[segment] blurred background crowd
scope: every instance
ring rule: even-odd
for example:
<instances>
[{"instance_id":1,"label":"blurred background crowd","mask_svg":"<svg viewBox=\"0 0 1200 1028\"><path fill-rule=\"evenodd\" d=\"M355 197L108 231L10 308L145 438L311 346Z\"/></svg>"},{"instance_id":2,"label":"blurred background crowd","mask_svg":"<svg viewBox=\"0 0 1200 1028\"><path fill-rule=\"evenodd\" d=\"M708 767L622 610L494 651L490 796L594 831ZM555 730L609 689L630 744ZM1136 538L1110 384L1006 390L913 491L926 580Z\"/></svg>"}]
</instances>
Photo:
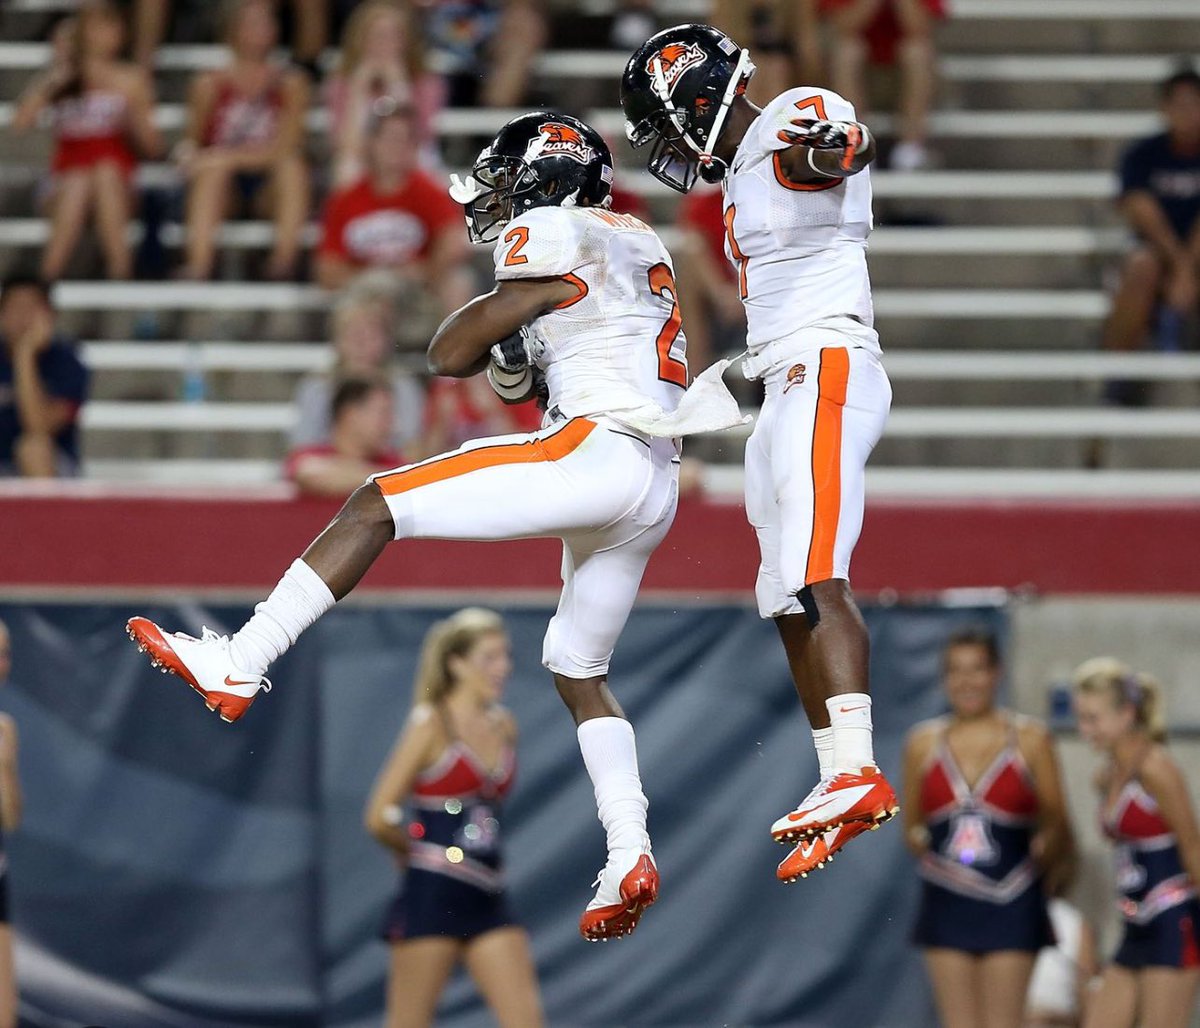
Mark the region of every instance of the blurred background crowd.
<instances>
[{"instance_id":1,"label":"blurred background crowd","mask_svg":"<svg viewBox=\"0 0 1200 1028\"><path fill-rule=\"evenodd\" d=\"M750 92L761 103L795 82L824 82L852 99L886 145L876 173L878 234L873 269L885 348L896 351L1107 351L1116 361L1019 368L1019 354L927 377L897 360L898 407L927 403L950 417L894 434L875 459L885 467L994 466L1024 469L1181 469L1189 464L1191 424L1152 446L1107 411L1150 404L1192 406L1193 366L1129 362L1140 350L1185 351L1195 347L1200 243L1200 80L1187 62L1196 42L1164 25L1066 24L1032 38L1018 17L980 33L939 0L815 0L657 4L644 0L406 0L12 2L0 12L0 135L1 270L7 274L0 336L0 474L263 483L285 471L305 492L335 493L378 462L420 457L478 434L528 429L537 412L505 408L478 382L426 381L421 352L438 320L490 283L488 254L473 252L445 186L507 117L531 107L561 108L592 118L611 140L619 163L614 204L662 229L675 256L693 373L740 348L743 316L724 253L719 191L702 186L682 200L652 184L624 146L614 84L627 52L654 30L687 17L711 20L751 48L760 70ZM982 442L961 429L973 406L1085 408L1072 437L1032 444L1000 420ZM719 463L737 461L737 439L700 441L693 453ZM1037 48L1074 49L1081 43L1098 52L1055 66ZM1159 51L1123 60L1111 83L1103 78L1122 45ZM353 377L379 388L350 390L333 418L338 386ZM1113 107L1107 129L1098 125L1096 103ZM936 40L949 37L956 53L940 57Z\"/></svg>"}]
</instances>

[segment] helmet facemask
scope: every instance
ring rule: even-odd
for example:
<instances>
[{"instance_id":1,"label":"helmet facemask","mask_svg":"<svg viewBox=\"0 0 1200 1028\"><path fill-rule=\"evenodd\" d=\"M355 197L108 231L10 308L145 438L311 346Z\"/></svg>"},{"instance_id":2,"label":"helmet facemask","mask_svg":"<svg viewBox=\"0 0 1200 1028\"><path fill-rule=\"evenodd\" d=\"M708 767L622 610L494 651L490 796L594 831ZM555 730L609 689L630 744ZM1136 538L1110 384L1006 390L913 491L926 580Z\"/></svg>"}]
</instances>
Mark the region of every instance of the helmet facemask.
<instances>
[{"instance_id":1,"label":"helmet facemask","mask_svg":"<svg viewBox=\"0 0 1200 1028\"><path fill-rule=\"evenodd\" d=\"M490 148L482 153L465 182L454 176L451 191L451 196L465 207L469 238L474 243L492 242L498 238L505 225L516 217L520 198L533 192L539 186L538 178L528 162L518 157L491 153Z\"/></svg>"}]
</instances>

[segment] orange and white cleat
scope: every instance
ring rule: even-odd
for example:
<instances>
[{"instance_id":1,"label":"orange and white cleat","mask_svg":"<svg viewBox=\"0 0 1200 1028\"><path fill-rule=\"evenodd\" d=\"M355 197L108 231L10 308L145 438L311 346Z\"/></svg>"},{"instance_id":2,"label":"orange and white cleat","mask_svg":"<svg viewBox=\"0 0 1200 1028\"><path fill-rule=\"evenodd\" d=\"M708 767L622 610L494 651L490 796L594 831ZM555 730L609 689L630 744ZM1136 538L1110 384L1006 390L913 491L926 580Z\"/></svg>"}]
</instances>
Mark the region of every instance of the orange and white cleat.
<instances>
[{"instance_id":1,"label":"orange and white cleat","mask_svg":"<svg viewBox=\"0 0 1200 1028\"><path fill-rule=\"evenodd\" d=\"M580 921L580 933L591 943L629 935L636 928L644 911L657 900L659 885L659 875L652 856L647 848L613 850L594 884L598 886L597 893L585 910Z\"/></svg>"},{"instance_id":2,"label":"orange and white cleat","mask_svg":"<svg viewBox=\"0 0 1200 1028\"><path fill-rule=\"evenodd\" d=\"M878 767L872 765L855 772L843 772L823 780L795 810L776 821L771 828L772 837L778 842L790 844L824 834L834 828L850 822L861 822L873 830L894 816L900 810L894 791Z\"/></svg>"},{"instance_id":3,"label":"orange and white cleat","mask_svg":"<svg viewBox=\"0 0 1200 1028\"><path fill-rule=\"evenodd\" d=\"M847 842L871 828L865 821L851 821L838 826L821 835L800 840L789 854L777 867L777 876L781 881L790 884L827 865Z\"/></svg>"},{"instance_id":4,"label":"orange and white cleat","mask_svg":"<svg viewBox=\"0 0 1200 1028\"><path fill-rule=\"evenodd\" d=\"M167 633L145 617L134 617L127 622L127 632L140 651L148 654L152 665L165 673L172 673L185 681L203 697L209 710L217 712L222 720L231 723L239 719L251 705L259 691L270 692L271 684L265 676L244 673L237 669L233 661L228 638L203 627L200 640L183 633Z\"/></svg>"}]
</instances>

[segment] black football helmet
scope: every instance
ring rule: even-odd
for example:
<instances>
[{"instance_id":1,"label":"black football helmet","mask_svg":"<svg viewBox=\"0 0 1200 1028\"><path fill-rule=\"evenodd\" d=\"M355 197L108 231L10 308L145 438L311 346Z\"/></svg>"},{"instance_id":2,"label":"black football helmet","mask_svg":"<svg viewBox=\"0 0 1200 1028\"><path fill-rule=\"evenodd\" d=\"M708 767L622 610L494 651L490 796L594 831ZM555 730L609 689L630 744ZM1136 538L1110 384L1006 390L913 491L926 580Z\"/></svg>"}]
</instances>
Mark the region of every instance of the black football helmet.
<instances>
[{"instance_id":1,"label":"black football helmet","mask_svg":"<svg viewBox=\"0 0 1200 1028\"><path fill-rule=\"evenodd\" d=\"M649 39L631 56L621 80L621 97L627 137L635 148L654 142L647 161L648 170L656 178L680 192L688 192L699 176L716 183L724 177L727 165L712 154L734 96L742 94L755 70L748 53L721 31L709 25L691 24L665 29Z\"/></svg>"},{"instance_id":2,"label":"black football helmet","mask_svg":"<svg viewBox=\"0 0 1200 1028\"><path fill-rule=\"evenodd\" d=\"M452 174L451 198L464 206L469 236L473 242L493 242L507 223L532 208L548 206L607 206L613 177L613 160L608 146L597 131L575 117L543 111L525 114L508 122L480 154L465 181Z\"/></svg>"}]
</instances>

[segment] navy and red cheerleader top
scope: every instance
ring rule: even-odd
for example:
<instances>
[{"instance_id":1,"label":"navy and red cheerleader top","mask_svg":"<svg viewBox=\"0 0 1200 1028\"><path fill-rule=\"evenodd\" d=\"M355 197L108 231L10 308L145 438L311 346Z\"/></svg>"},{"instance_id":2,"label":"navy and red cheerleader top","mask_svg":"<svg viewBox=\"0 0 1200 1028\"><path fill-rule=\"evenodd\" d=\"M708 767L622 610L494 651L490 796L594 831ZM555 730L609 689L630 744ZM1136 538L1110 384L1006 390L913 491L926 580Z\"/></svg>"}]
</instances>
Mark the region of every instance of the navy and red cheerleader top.
<instances>
[{"instance_id":1,"label":"navy and red cheerleader top","mask_svg":"<svg viewBox=\"0 0 1200 1028\"><path fill-rule=\"evenodd\" d=\"M448 875L491 892L498 892L503 887L500 821L500 808L515 779L515 752L509 745L503 749L496 768L488 769L473 750L462 740L454 738L436 762L417 777L410 801L412 815L407 827L411 838L409 857L410 868Z\"/></svg>"},{"instance_id":2,"label":"navy and red cheerleader top","mask_svg":"<svg viewBox=\"0 0 1200 1028\"><path fill-rule=\"evenodd\" d=\"M920 873L927 881L968 897L1000 904L1011 902L1039 877L1029 849L1037 825L1038 799L1031 774L1019 749L1015 727L1009 726L1007 742L972 788L968 785L947 743L945 731L921 782L920 808L929 833L930 847L921 860Z\"/></svg>"},{"instance_id":3,"label":"navy and red cheerleader top","mask_svg":"<svg viewBox=\"0 0 1200 1028\"><path fill-rule=\"evenodd\" d=\"M1114 801L1102 811L1102 829L1116 844L1116 876L1119 898L1118 905L1124 918L1134 924L1146 924L1165 911L1196 898L1196 890L1183 865L1175 837L1153 798L1134 774L1121 788Z\"/></svg>"}]
</instances>

